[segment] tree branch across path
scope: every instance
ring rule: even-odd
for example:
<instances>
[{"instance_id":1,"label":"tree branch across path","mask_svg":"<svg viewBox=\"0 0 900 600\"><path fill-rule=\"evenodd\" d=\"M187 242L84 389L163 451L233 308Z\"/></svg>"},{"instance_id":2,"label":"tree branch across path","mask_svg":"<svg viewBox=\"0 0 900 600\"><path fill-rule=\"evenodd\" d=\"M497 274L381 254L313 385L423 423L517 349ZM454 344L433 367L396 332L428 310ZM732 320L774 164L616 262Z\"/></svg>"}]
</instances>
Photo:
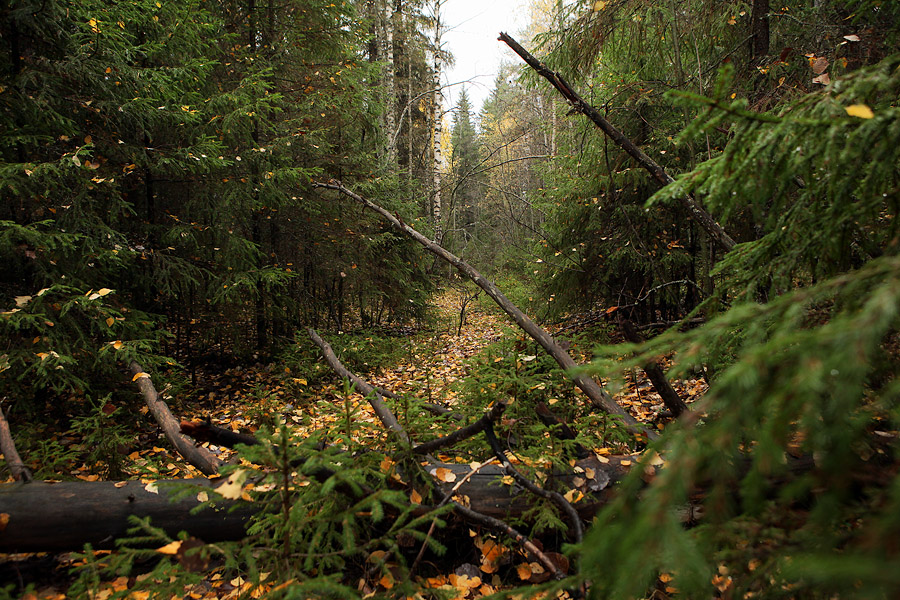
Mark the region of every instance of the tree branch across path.
<instances>
[{"instance_id":1,"label":"tree branch across path","mask_svg":"<svg viewBox=\"0 0 900 600\"><path fill-rule=\"evenodd\" d=\"M486 278L472 266L429 239L388 211L357 194L335 180L325 183L318 183L313 186L338 191L360 203L378 214L406 235L419 243L435 255L451 264L461 273L470 279L490 296L518 326L544 348L569 375L574 383L587 395L594 408L619 417L629 430L646 438L655 439L657 435L639 423L591 378L583 373L578 372L576 363L566 351L554 340L552 336L526 315L507 298L494 283Z\"/></svg>"},{"instance_id":2,"label":"tree branch across path","mask_svg":"<svg viewBox=\"0 0 900 600\"><path fill-rule=\"evenodd\" d=\"M616 144L636 160L641 167L648 171L655 180L664 186L674 182L673 178L656 162L645 153L632 141L602 116L599 111L588 103L572 89L568 82L558 73L553 71L532 55L506 33L500 33L499 40L505 43L533 69L552 84L577 112L585 115ZM682 205L693 219L727 252L735 246L735 242L715 219L690 195L684 195L679 198Z\"/></svg>"}]
</instances>

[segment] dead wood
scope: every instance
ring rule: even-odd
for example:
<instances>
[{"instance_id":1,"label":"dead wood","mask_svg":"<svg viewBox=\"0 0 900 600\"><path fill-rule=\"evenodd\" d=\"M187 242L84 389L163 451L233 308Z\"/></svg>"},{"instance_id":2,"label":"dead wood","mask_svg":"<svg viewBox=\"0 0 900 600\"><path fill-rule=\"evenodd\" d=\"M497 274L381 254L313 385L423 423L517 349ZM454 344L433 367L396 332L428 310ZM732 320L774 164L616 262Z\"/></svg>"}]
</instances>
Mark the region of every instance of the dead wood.
<instances>
[{"instance_id":1,"label":"dead wood","mask_svg":"<svg viewBox=\"0 0 900 600\"><path fill-rule=\"evenodd\" d=\"M522 329L545 349L569 375L574 383L586 394L594 408L620 417L630 431L650 439L656 439L657 434L640 424L590 377L578 371L576 363L567 352L560 347L553 337L515 306L494 284L466 262L430 240L385 209L360 196L337 182L314 184L315 186L339 191L380 215L396 228L422 245L431 252L448 262L486 292L513 320Z\"/></svg>"},{"instance_id":2,"label":"dead wood","mask_svg":"<svg viewBox=\"0 0 900 600\"><path fill-rule=\"evenodd\" d=\"M195 440L201 442L208 442L215 445L233 448L238 444L253 445L257 445L261 442L252 435L232 431L232 430L216 426L208 421L181 421L180 426L180 432L191 437Z\"/></svg>"},{"instance_id":3,"label":"dead wood","mask_svg":"<svg viewBox=\"0 0 900 600\"><path fill-rule=\"evenodd\" d=\"M174 503L169 501L180 485L193 484L206 488L215 487L225 480L217 479L170 480L157 482L149 489L143 482L92 482L80 481L56 483L33 482L0 485L0 513L9 514L8 524L0 533L0 552L22 552L78 550L87 542L97 548L114 547L114 540L127 534L129 516L150 517L151 523L173 536L182 530L206 542L242 539L249 519L263 504L222 500L220 509L190 514L200 503L195 492ZM518 484L506 485L500 482L506 471L498 465L488 465L469 478L455 493L467 502L472 513L461 513L468 520L473 513L496 520L520 518L533 505L533 501ZM590 519L607 500L605 491L610 482L620 480L627 472L619 457L609 457L609 463L602 463L595 458L575 463L583 471L553 474L545 484L583 491L587 498L574 506L582 519ZM455 480L465 477L471 470L469 465L449 464L428 465L427 470L433 475L439 467L452 473ZM338 492L356 499L372 491L336 486ZM438 481L441 494L452 493L454 482ZM310 474L321 482L334 473L328 470ZM422 514L432 507L422 506Z\"/></svg>"},{"instance_id":4,"label":"dead wood","mask_svg":"<svg viewBox=\"0 0 900 600\"><path fill-rule=\"evenodd\" d=\"M130 369L147 406L167 438L186 461L197 468L206 475L215 475L223 462L205 448L197 447L180 432L180 423L173 415L156 390L149 375L145 373L137 362L130 363Z\"/></svg>"},{"instance_id":5,"label":"dead wood","mask_svg":"<svg viewBox=\"0 0 900 600\"><path fill-rule=\"evenodd\" d=\"M664 404L676 418L689 410L685 402L670 384L659 363L652 359L645 362L642 367L655 389L662 399ZM619 321L625 339L629 342L639 344L646 340L639 334L634 325L629 319L620 316Z\"/></svg>"},{"instance_id":6,"label":"dead wood","mask_svg":"<svg viewBox=\"0 0 900 600\"><path fill-rule=\"evenodd\" d=\"M351 372L342 365L338 359L334 356L335 363L339 365L341 370L335 369L338 374L349 379L355 386L358 391L361 385L369 385L375 391L382 396L394 400L401 400L401 398L392 392L378 386L370 385L355 374ZM420 401L418 404L433 414L440 416L445 416L458 421L464 419L463 416L447 408L436 404ZM326 361L331 367L332 361L325 355Z\"/></svg>"},{"instance_id":7,"label":"dead wood","mask_svg":"<svg viewBox=\"0 0 900 600\"><path fill-rule=\"evenodd\" d=\"M240 539L245 535L245 527L254 509L252 505L230 501L217 510L205 509L196 514L190 514L200 503L197 491L185 498L172 502L174 492L188 483L208 488L219 484L222 480L189 480L159 481L148 489L148 485L138 481L120 482L90 482L82 481L51 483L38 482L0 485L0 512L10 515L6 527L0 531L0 552L27 552L77 550L89 543L96 548L112 548L116 539L125 537L130 526L128 516L150 517L152 525L162 529L172 536L183 530L207 542Z\"/></svg>"},{"instance_id":8,"label":"dead wood","mask_svg":"<svg viewBox=\"0 0 900 600\"><path fill-rule=\"evenodd\" d=\"M384 402L381 394L369 384L348 370L340 363L330 345L321 338L313 329L309 328L308 333L315 344L320 348L325 359L331 368L337 372L340 376L349 380L354 384L356 391L364 395L379 419L385 427L406 443L410 442L409 437L390 410Z\"/></svg>"},{"instance_id":9,"label":"dead wood","mask_svg":"<svg viewBox=\"0 0 900 600\"><path fill-rule=\"evenodd\" d=\"M417 454L428 454L446 446L450 446L460 441L473 437L483 431L499 418L502 413L506 408L506 404L502 402L496 402L492 408L484 415L475 422L467 426L458 429L445 436L428 441L418 445L413 448L413 452Z\"/></svg>"},{"instance_id":10,"label":"dead wood","mask_svg":"<svg viewBox=\"0 0 900 600\"><path fill-rule=\"evenodd\" d=\"M29 469L25 465L17 452L9 426L1 407L0 410L0 449L9 468L15 480L26 482L32 482L32 475Z\"/></svg>"},{"instance_id":11,"label":"dead wood","mask_svg":"<svg viewBox=\"0 0 900 600\"><path fill-rule=\"evenodd\" d=\"M658 182L664 186L674 182L673 178L657 163L645 153L632 141L602 116L599 111L588 103L572 89L568 82L558 73L551 70L527 51L506 33L500 33L499 40L505 43L533 69L552 84L572 107L576 111L586 116L616 144L627 153ZM681 196L679 200L690 216L727 252L735 246L735 242L705 209L699 205L691 194Z\"/></svg>"}]
</instances>

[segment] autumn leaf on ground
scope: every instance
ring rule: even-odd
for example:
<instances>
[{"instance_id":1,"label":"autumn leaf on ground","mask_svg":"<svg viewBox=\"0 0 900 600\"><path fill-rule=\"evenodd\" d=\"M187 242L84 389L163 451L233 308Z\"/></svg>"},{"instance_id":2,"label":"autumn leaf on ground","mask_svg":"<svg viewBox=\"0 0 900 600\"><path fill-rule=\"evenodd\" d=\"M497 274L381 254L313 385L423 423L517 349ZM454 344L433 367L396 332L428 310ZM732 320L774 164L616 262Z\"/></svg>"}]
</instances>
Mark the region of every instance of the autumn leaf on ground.
<instances>
[{"instance_id":1,"label":"autumn leaf on ground","mask_svg":"<svg viewBox=\"0 0 900 600\"><path fill-rule=\"evenodd\" d=\"M224 482L214 489L225 498L232 499L237 499L242 497L243 484L249 475L249 471L243 469L239 469L230 474Z\"/></svg>"},{"instance_id":2,"label":"autumn leaf on ground","mask_svg":"<svg viewBox=\"0 0 900 600\"><path fill-rule=\"evenodd\" d=\"M442 467L431 470L431 474L435 477L440 481L449 483L456 481L457 477L449 468Z\"/></svg>"},{"instance_id":3,"label":"autumn leaf on ground","mask_svg":"<svg viewBox=\"0 0 900 600\"><path fill-rule=\"evenodd\" d=\"M171 555L175 555L178 551L182 544L182 541L174 541L162 547L157 548L156 552L162 554Z\"/></svg>"}]
</instances>

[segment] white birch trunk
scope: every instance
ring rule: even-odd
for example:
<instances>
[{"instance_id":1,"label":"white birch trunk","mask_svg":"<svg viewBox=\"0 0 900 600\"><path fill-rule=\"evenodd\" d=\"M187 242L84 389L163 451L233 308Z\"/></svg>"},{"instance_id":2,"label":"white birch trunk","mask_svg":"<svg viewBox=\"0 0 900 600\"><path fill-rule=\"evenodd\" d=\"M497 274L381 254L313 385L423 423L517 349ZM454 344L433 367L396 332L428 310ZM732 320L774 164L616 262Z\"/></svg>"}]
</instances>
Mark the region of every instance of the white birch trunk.
<instances>
[{"instance_id":1,"label":"white birch trunk","mask_svg":"<svg viewBox=\"0 0 900 600\"><path fill-rule=\"evenodd\" d=\"M442 106L443 96L441 88L441 24L440 20L441 0L434 0L433 8L434 14L435 33L433 59L433 84L434 90L432 102L433 144L433 178L432 217L434 229L434 239L437 244L441 244L443 235L442 226L441 173L443 165L442 147L441 146L443 129L442 125L443 111Z\"/></svg>"}]
</instances>

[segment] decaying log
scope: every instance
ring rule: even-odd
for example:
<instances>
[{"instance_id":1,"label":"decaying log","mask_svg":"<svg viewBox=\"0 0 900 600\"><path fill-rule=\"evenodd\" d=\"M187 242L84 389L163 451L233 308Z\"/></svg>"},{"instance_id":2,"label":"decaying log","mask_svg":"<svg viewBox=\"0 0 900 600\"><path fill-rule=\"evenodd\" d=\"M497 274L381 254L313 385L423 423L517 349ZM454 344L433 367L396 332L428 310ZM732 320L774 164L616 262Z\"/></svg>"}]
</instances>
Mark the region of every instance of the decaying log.
<instances>
[{"instance_id":1,"label":"decaying log","mask_svg":"<svg viewBox=\"0 0 900 600\"><path fill-rule=\"evenodd\" d=\"M153 488L139 481L119 482L88 482L82 481L51 483L37 482L0 485L0 512L9 515L7 524L0 532L0 553L78 550L88 542L95 548L113 548L115 539L127 536L128 516L151 517L151 523L173 536L183 530L207 542L240 539L245 535L245 526L254 510L253 506L245 503L227 502L227 508L204 510L195 515L189 512L200 504L196 493L173 503L170 498L177 487L190 483L207 488L220 484L223 480L197 480L158 481Z\"/></svg>"},{"instance_id":2,"label":"decaying log","mask_svg":"<svg viewBox=\"0 0 900 600\"><path fill-rule=\"evenodd\" d=\"M332 180L332 182L313 184L317 187L336 190L353 199L380 215L396 228L422 245L429 251L448 262L486 292L514 321L517 325L543 347L569 375L574 383L585 393L594 408L620 417L630 431L650 439L657 439L657 434L639 423L589 376L579 371L575 362L567 352L554 340L552 336L527 316L506 297L493 282L486 278L469 264L426 237L388 211Z\"/></svg>"},{"instance_id":3,"label":"decaying log","mask_svg":"<svg viewBox=\"0 0 900 600\"><path fill-rule=\"evenodd\" d=\"M11 432L7 421L1 409L0 410L0 449L9 468L15 480L19 481L28 482L32 481L32 475L29 469L25 465L17 452Z\"/></svg>"},{"instance_id":4,"label":"decaying log","mask_svg":"<svg viewBox=\"0 0 900 600\"><path fill-rule=\"evenodd\" d=\"M657 163L645 153L632 141L602 116L599 111L577 94L560 74L551 70L527 51L506 33L500 33L499 40L505 43L533 69L552 84L569 103L574 110L586 116L616 144L626 152L659 183L664 186L674 182L673 178ZM727 251L731 250L735 245L735 241L729 236L718 222L690 195L681 195L679 200L690 216L694 220L705 230L714 241Z\"/></svg>"},{"instance_id":5,"label":"decaying log","mask_svg":"<svg viewBox=\"0 0 900 600\"><path fill-rule=\"evenodd\" d=\"M145 373L137 362L130 363L130 369L147 406L168 439L184 459L207 475L215 475L222 464L221 460L204 448L196 446L180 432L180 423L172 414L169 409L156 390L149 375Z\"/></svg>"},{"instance_id":6,"label":"decaying log","mask_svg":"<svg viewBox=\"0 0 900 600\"><path fill-rule=\"evenodd\" d=\"M194 484L208 488L221 484L223 479L196 479L157 482L158 494L147 490L147 484L139 482L107 482L19 483L0 485L0 513L9 514L8 524L0 533L0 552L60 551L80 549L85 543L91 543L95 548L113 547L113 539L124 536L129 526L127 516L151 517L151 523L174 535L183 530L206 542L242 539L247 521L259 505L254 503L222 501L222 510L203 511L196 515L189 514L199 503L196 492L175 503L169 503L175 484ZM534 498L518 485L501 483L506 471L499 465L488 465L480 470L459 488L457 498L462 498L471 510L495 519L515 519L534 506ZM621 479L629 469L621 463L631 456L611 457L604 463L595 458L577 462L575 467L581 471L553 475L544 487L558 486L562 489L579 489L587 497L573 505L582 519L590 519L607 500L610 484ZM442 493L450 492L455 484L446 480L464 478L471 470L467 464L438 464L425 467L433 475L439 467L453 473L454 477L444 476L438 484Z\"/></svg>"}]
</instances>

